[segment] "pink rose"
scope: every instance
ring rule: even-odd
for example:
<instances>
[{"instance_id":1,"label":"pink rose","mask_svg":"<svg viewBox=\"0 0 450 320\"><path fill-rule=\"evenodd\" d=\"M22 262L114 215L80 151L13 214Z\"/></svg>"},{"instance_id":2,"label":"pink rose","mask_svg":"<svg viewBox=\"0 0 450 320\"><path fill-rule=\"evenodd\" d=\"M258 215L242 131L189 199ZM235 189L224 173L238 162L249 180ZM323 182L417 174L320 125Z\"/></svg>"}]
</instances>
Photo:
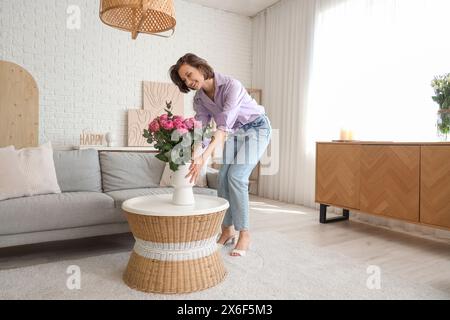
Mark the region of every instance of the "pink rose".
<instances>
[{"instance_id":1,"label":"pink rose","mask_svg":"<svg viewBox=\"0 0 450 320\"><path fill-rule=\"evenodd\" d=\"M202 122L200 121L194 120L194 128L202 128Z\"/></svg>"},{"instance_id":2,"label":"pink rose","mask_svg":"<svg viewBox=\"0 0 450 320\"><path fill-rule=\"evenodd\" d=\"M162 127L166 130L172 130L174 128L174 124L172 120L161 120L160 122Z\"/></svg>"},{"instance_id":3,"label":"pink rose","mask_svg":"<svg viewBox=\"0 0 450 320\"><path fill-rule=\"evenodd\" d=\"M173 118L173 122L174 121L178 119L182 122L184 121L184 117L179 115L175 115Z\"/></svg>"},{"instance_id":4,"label":"pink rose","mask_svg":"<svg viewBox=\"0 0 450 320\"><path fill-rule=\"evenodd\" d=\"M157 120L156 119L152 121L149 125L149 131L152 132L158 132L160 130L160 126Z\"/></svg>"},{"instance_id":5,"label":"pink rose","mask_svg":"<svg viewBox=\"0 0 450 320\"><path fill-rule=\"evenodd\" d=\"M161 121L165 121L168 120L168 115L166 114L161 114L163 115L159 116L159 120Z\"/></svg>"},{"instance_id":6,"label":"pink rose","mask_svg":"<svg viewBox=\"0 0 450 320\"><path fill-rule=\"evenodd\" d=\"M178 129L182 127L185 127L185 125L181 119L180 118L176 118L176 120L174 117L173 123L175 128Z\"/></svg>"},{"instance_id":7,"label":"pink rose","mask_svg":"<svg viewBox=\"0 0 450 320\"><path fill-rule=\"evenodd\" d=\"M184 123L188 130L192 130L194 127L194 120L195 122L194 118L189 118L185 120Z\"/></svg>"},{"instance_id":8,"label":"pink rose","mask_svg":"<svg viewBox=\"0 0 450 320\"><path fill-rule=\"evenodd\" d=\"M187 129L188 128L183 125L182 127L178 128L177 129L178 133L181 135L188 133L190 131Z\"/></svg>"}]
</instances>

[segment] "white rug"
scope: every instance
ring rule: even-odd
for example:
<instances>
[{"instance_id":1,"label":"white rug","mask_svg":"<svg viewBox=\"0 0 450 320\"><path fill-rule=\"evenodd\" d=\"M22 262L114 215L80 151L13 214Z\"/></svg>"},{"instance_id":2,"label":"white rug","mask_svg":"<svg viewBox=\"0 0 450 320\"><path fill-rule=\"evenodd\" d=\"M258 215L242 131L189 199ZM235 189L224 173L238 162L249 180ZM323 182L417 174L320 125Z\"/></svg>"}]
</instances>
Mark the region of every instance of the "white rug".
<instances>
[{"instance_id":1,"label":"white rug","mask_svg":"<svg viewBox=\"0 0 450 320\"><path fill-rule=\"evenodd\" d=\"M255 233L253 237L253 247L246 257L231 257L227 254L230 248L224 248L222 253L229 273L224 282L211 289L190 294L174 295L146 294L129 288L122 282L122 275L131 252L110 254L68 261L62 261L22 268L0 271L0 299L7 299L450 299L450 294L425 285L410 283L407 278L400 277L385 273L381 269L381 289L369 289L366 283L369 276L366 265L348 259L349 258L329 250L291 241L277 233ZM69 265L78 265L81 271L81 289L68 290L66 283L69 276L66 272Z\"/></svg>"}]
</instances>

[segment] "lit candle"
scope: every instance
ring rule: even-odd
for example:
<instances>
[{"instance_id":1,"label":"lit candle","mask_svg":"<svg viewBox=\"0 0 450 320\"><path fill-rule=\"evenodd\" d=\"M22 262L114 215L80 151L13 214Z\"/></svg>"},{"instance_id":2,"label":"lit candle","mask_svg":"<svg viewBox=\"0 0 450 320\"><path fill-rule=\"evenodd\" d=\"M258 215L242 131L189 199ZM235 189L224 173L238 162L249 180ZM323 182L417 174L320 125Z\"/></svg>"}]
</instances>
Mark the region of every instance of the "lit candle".
<instances>
[{"instance_id":1,"label":"lit candle","mask_svg":"<svg viewBox=\"0 0 450 320\"><path fill-rule=\"evenodd\" d=\"M341 128L340 133L340 140L348 140L348 130L344 128Z\"/></svg>"},{"instance_id":2,"label":"lit candle","mask_svg":"<svg viewBox=\"0 0 450 320\"><path fill-rule=\"evenodd\" d=\"M353 131L352 130L348 130L348 140L353 140Z\"/></svg>"}]
</instances>

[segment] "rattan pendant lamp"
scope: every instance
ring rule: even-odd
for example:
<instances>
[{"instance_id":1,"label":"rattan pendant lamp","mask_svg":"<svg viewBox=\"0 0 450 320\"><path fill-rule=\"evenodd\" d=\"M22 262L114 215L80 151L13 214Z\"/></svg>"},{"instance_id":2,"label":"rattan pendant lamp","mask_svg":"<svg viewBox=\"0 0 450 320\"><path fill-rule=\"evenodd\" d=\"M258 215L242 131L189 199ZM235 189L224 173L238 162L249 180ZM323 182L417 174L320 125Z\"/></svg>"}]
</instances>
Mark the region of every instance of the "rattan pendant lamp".
<instances>
[{"instance_id":1,"label":"rattan pendant lamp","mask_svg":"<svg viewBox=\"0 0 450 320\"><path fill-rule=\"evenodd\" d=\"M100 18L102 22L112 27L131 32L132 39L136 39L138 33L144 33L164 37L170 37L174 33L176 22L174 5L173 0L100 0ZM168 35L158 34L172 29L172 33Z\"/></svg>"}]
</instances>

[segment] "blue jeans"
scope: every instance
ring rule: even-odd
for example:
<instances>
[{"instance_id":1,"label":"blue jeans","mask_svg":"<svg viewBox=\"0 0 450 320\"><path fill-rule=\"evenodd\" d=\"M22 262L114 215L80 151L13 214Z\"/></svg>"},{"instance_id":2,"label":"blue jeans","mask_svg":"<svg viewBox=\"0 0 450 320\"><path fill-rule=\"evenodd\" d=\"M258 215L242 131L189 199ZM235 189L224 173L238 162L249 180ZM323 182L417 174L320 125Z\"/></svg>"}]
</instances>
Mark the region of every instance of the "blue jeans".
<instances>
[{"instance_id":1,"label":"blue jeans","mask_svg":"<svg viewBox=\"0 0 450 320\"><path fill-rule=\"evenodd\" d=\"M237 132L229 136L224 145L223 152L223 160L218 177L218 196L227 199L230 205L226 212L222 225L224 227L234 226L236 231L248 230L249 226L249 196L248 192L249 178L253 170L264 153L270 141L272 130L270 121L266 115L262 114L255 120L242 126Z\"/></svg>"}]
</instances>

